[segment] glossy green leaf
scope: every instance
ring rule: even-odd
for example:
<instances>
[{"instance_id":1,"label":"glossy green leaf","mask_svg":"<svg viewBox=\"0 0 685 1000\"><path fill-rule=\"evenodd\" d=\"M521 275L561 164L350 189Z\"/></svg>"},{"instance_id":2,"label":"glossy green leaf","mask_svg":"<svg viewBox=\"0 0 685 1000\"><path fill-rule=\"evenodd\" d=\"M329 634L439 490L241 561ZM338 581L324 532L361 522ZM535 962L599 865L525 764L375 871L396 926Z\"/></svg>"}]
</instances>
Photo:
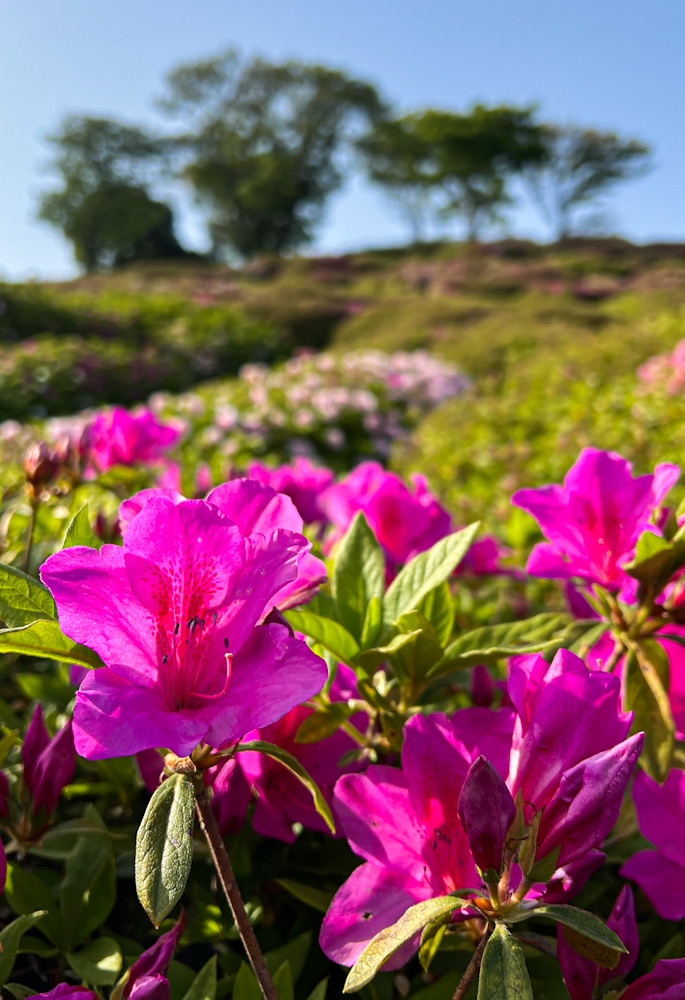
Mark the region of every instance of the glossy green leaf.
<instances>
[{"instance_id":1,"label":"glossy green leaf","mask_svg":"<svg viewBox=\"0 0 685 1000\"><path fill-rule=\"evenodd\" d=\"M16 568L0 562L0 618L8 628L16 628L26 626L39 619L56 621L57 617L55 603L49 590L39 581Z\"/></svg>"},{"instance_id":2,"label":"glossy green leaf","mask_svg":"<svg viewBox=\"0 0 685 1000\"><path fill-rule=\"evenodd\" d=\"M383 617L382 602L377 596L371 598L367 607L362 632L360 644L362 651L372 647L379 641L382 632L383 624Z\"/></svg>"},{"instance_id":3,"label":"glossy green leaf","mask_svg":"<svg viewBox=\"0 0 685 1000\"><path fill-rule=\"evenodd\" d=\"M483 954L478 983L477 1000L533 1000L533 993L522 949L516 940L503 924L497 924L487 943Z\"/></svg>"},{"instance_id":4,"label":"glossy green leaf","mask_svg":"<svg viewBox=\"0 0 685 1000\"><path fill-rule=\"evenodd\" d=\"M0 933L0 987L4 986L12 971L22 936L42 919L46 914L46 910L37 910L37 911L21 915L6 926Z\"/></svg>"},{"instance_id":5,"label":"glossy green leaf","mask_svg":"<svg viewBox=\"0 0 685 1000\"><path fill-rule=\"evenodd\" d=\"M347 976L343 991L345 993L355 992L370 982L387 959L391 957L402 945L429 924L442 916L453 912L460 905L454 896L443 896L420 902L410 907L397 922L377 933L364 949Z\"/></svg>"},{"instance_id":6,"label":"glossy green leaf","mask_svg":"<svg viewBox=\"0 0 685 1000\"><path fill-rule=\"evenodd\" d=\"M357 709L351 708L345 702L333 702L328 705L318 708L303 720L295 736L295 742L302 744L316 743L336 733L340 727Z\"/></svg>"},{"instance_id":7,"label":"glossy green leaf","mask_svg":"<svg viewBox=\"0 0 685 1000\"><path fill-rule=\"evenodd\" d=\"M430 676L437 676L446 671L470 666L519 654L539 651L554 642L554 636L561 632L568 621L568 616L554 613L544 613L527 620L487 626L464 633L451 642L445 651L443 659L430 671Z\"/></svg>"},{"instance_id":8,"label":"glossy green leaf","mask_svg":"<svg viewBox=\"0 0 685 1000\"><path fill-rule=\"evenodd\" d=\"M66 860L64 877L60 889L60 907L66 947L71 950L84 941L107 919L116 901L116 877L111 838L107 834L104 824L95 807L90 805L86 812L85 819L102 828L100 835L90 833L80 836Z\"/></svg>"},{"instance_id":9,"label":"glossy green leaf","mask_svg":"<svg viewBox=\"0 0 685 1000\"><path fill-rule=\"evenodd\" d=\"M430 621L435 630L438 640L443 647L447 645L451 638L454 626L454 601L451 594L449 583L446 581L428 593L420 603L418 610Z\"/></svg>"},{"instance_id":10,"label":"glossy green leaf","mask_svg":"<svg viewBox=\"0 0 685 1000\"><path fill-rule=\"evenodd\" d=\"M205 964L194 979L190 987L184 995L182 1000L215 1000L217 987L217 956L213 955Z\"/></svg>"},{"instance_id":11,"label":"glossy green leaf","mask_svg":"<svg viewBox=\"0 0 685 1000\"><path fill-rule=\"evenodd\" d=\"M121 950L117 942L111 938L101 937L91 943L77 953L67 953L67 959L71 967L78 977L92 985L112 985L116 982L121 970L123 960Z\"/></svg>"},{"instance_id":12,"label":"glossy green leaf","mask_svg":"<svg viewBox=\"0 0 685 1000\"><path fill-rule=\"evenodd\" d=\"M232 995L232 1000L263 1000L261 989L255 975L248 963L242 962L235 979Z\"/></svg>"},{"instance_id":13,"label":"glossy green leaf","mask_svg":"<svg viewBox=\"0 0 685 1000\"><path fill-rule=\"evenodd\" d=\"M402 645L390 658L396 676L408 685L410 693L414 691L428 675L431 669L442 658L443 650L434 627L430 621L419 611L411 611L400 616L395 627L408 636L410 641Z\"/></svg>"},{"instance_id":14,"label":"glossy green leaf","mask_svg":"<svg viewBox=\"0 0 685 1000\"><path fill-rule=\"evenodd\" d=\"M654 596L659 593L678 569L685 565L685 540L680 530L671 542L650 531L645 531L638 540L633 559L624 565L625 570L643 585L651 588Z\"/></svg>"},{"instance_id":15,"label":"glossy green leaf","mask_svg":"<svg viewBox=\"0 0 685 1000\"><path fill-rule=\"evenodd\" d=\"M379 544L362 512L358 512L345 535L337 546L332 581L332 592L336 605L339 621L357 641L361 640L367 607L372 597L382 600L385 589L385 561Z\"/></svg>"},{"instance_id":16,"label":"glossy green leaf","mask_svg":"<svg viewBox=\"0 0 685 1000\"><path fill-rule=\"evenodd\" d=\"M533 912L536 918L541 917L561 923L564 927L564 934L570 945L580 954L609 969L615 968L622 954L626 954L627 950L619 938L600 918L589 912L566 904L552 904L535 908Z\"/></svg>"},{"instance_id":17,"label":"glossy green leaf","mask_svg":"<svg viewBox=\"0 0 685 1000\"><path fill-rule=\"evenodd\" d=\"M276 760L288 769L308 790L312 796L316 810L326 823L332 833L335 833L335 825L331 811L320 789L303 766L292 754L280 747L265 741L256 740L239 744L235 752L255 751L266 755Z\"/></svg>"},{"instance_id":18,"label":"glossy green leaf","mask_svg":"<svg viewBox=\"0 0 685 1000\"><path fill-rule=\"evenodd\" d=\"M100 549L103 543L94 535L90 522L88 514L88 505L84 504L75 514L70 521L66 529L62 547L65 548L77 546L83 546L91 548Z\"/></svg>"},{"instance_id":19,"label":"glossy green leaf","mask_svg":"<svg viewBox=\"0 0 685 1000\"><path fill-rule=\"evenodd\" d=\"M669 679L669 663L665 650L654 640L641 640L639 650L630 652L627 656L623 676L623 693L624 709L634 712L631 732L645 732L645 744L639 761L642 768L656 781L663 782L667 776L672 764L675 741L675 727L668 695Z\"/></svg>"},{"instance_id":20,"label":"glossy green leaf","mask_svg":"<svg viewBox=\"0 0 685 1000\"><path fill-rule=\"evenodd\" d=\"M419 960L422 968L427 972L441 944L449 922L451 914L447 913L437 920L432 922L426 926L422 932L419 951Z\"/></svg>"},{"instance_id":21,"label":"glossy green leaf","mask_svg":"<svg viewBox=\"0 0 685 1000\"><path fill-rule=\"evenodd\" d=\"M137 833L135 863L135 881L138 898L156 928L180 899L185 887L192 863L195 792L193 782L188 775L174 774L156 789L149 802Z\"/></svg>"},{"instance_id":22,"label":"glossy green leaf","mask_svg":"<svg viewBox=\"0 0 685 1000\"><path fill-rule=\"evenodd\" d=\"M372 648L360 653L357 661L359 666L370 678L378 668L396 652L419 636L420 633L418 629L416 632L401 632L393 636L387 643L382 646Z\"/></svg>"},{"instance_id":23,"label":"glossy green leaf","mask_svg":"<svg viewBox=\"0 0 685 1000\"><path fill-rule=\"evenodd\" d=\"M340 661L351 666L359 652L359 645L352 635L338 622L332 619L322 617L307 610L297 609L285 611L285 617L293 628L319 643L333 654Z\"/></svg>"},{"instance_id":24,"label":"glossy green leaf","mask_svg":"<svg viewBox=\"0 0 685 1000\"><path fill-rule=\"evenodd\" d=\"M292 981L296 983L305 968L312 944L313 936L312 931L306 931L282 946L271 950L264 955L265 962L270 972L274 974L287 959L292 977Z\"/></svg>"},{"instance_id":25,"label":"glossy green leaf","mask_svg":"<svg viewBox=\"0 0 685 1000\"><path fill-rule=\"evenodd\" d=\"M38 620L24 627L0 630L0 653L11 652L65 662L89 668L96 668L102 666L101 660L92 650L71 640L62 633L57 622L52 620Z\"/></svg>"},{"instance_id":26,"label":"glossy green leaf","mask_svg":"<svg viewBox=\"0 0 685 1000\"><path fill-rule=\"evenodd\" d=\"M326 996L329 979L329 977L326 977L317 984L307 998L307 1000L326 1000Z\"/></svg>"},{"instance_id":27,"label":"glossy green leaf","mask_svg":"<svg viewBox=\"0 0 685 1000\"><path fill-rule=\"evenodd\" d=\"M297 899L316 910L322 913L326 913L329 908L334 892L319 889L305 885L295 880L287 879L276 879L276 884L281 886Z\"/></svg>"},{"instance_id":28,"label":"glossy green leaf","mask_svg":"<svg viewBox=\"0 0 685 1000\"><path fill-rule=\"evenodd\" d=\"M14 912L20 915L29 915L38 911L44 912L41 928L41 932L57 945L63 945L63 927L57 913L57 902L50 887L40 878L25 867L12 861L8 861L6 882L4 892L5 899Z\"/></svg>"},{"instance_id":29,"label":"glossy green leaf","mask_svg":"<svg viewBox=\"0 0 685 1000\"><path fill-rule=\"evenodd\" d=\"M404 613L418 608L425 597L434 589L446 581L465 556L479 528L478 522L471 525L440 540L429 550L418 555L405 565L387 590L383 602L383 614L384 624L387 629Z\"/></svg>"},{"instance_id":30,"label":"glossy green leaf","mask_svg":"<svg viewBox=\"0 0 685 1000\"><path fill-rule=\"evenodd\" d=\"M294 992L293 979L289 961L285 960L273 974L273 982L275 990L279 1000L294 1000Z\"/></svg>"}]
</instances>

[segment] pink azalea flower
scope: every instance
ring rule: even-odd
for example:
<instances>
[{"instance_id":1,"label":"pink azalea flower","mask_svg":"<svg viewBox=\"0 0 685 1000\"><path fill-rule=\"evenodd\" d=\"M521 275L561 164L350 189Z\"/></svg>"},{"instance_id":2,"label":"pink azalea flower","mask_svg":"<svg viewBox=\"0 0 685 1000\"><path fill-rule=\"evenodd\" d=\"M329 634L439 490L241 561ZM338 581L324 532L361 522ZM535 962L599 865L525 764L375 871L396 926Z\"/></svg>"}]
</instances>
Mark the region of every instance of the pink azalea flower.
<instances>
[{"instance_id":1,"label":"pink azalea flower","mask_svg":"<svg viewBox=\"0 0 685 1000\"><path fill-rule=\"evenodd\" d=\"M415 716L406 724L400 769L372 765L364 774L341 777L335 788L336 811L352 849L365 860L335 895L322 926L321 945L328 957L351 966L374 934L396 921L409 906L422 900L469 887L481 893L481 875L473 857L499 871L498 859L513 811L513 797L520 791L528 822L541 811L536 856L539 861L558 848L557 867L546 887L532 887L531 894L548 902L570 899L605 857L599 848L617 820L623 795L643 744L644 734L626 738L632 717L620 712L620 689L617 677L590 672L575 655L562 650L549 665L540 657L521 657L512 669L511 696L517 712L474 708L458 710L449 720L443 715ZM400 967L418 946L415 940L402 947L386 965L387 969ZM516 864L512 865L511 889L520 884L521 872ZM452 919L464 919L471 914L467 907Z\"/></svg>"},{"instance_id":2,"label":"pink azalea flower","mask_svg":"<svg viewBox=\"0 0 685 1000\"><path fill-rule=\"evenodd\" d=\"M100 1000L99 996L88 989L84 987L63 983L55 987L47 993L37 994L33 996L33 1000Z\"/></svg>"},{"instance_id":3,"label":"pink azalea flower","mask_svg":"<svg viewBox=\"0 0 685 1000\"><path fill-rule=\"evenodd\" d=\"M320 503L335 528L327 542L329 548L345 533L357 512L362 511L386 555L391 572L417 554L426 550L453 530L450 516L429 491L424 476L412 475L413 491L408 488L397 475L385 471L378 462L365 462L356 467L344 480L324 491Z\"/></svg>"},{"instance_id":4,"label":"pink azalea flower","mask_svg":"<svg viewBox=\"0 0 685 1000\"><path fill-rule=\"evenodd\" d=\"M653 475L633 478L631 464L615 453L586 448L566 475L563 486L554 485L516 491L511 502L531 514L537 521L547 541L534 547L527 564L527 572L534 576L565 579L576 577L616 590L627 580L622 567L632 556L637 539L646 530L656 531L650 519L679 475L679 467L666 463L658 464Z\"/></svg>"},{"instance_id":5,"label":"pink azalea flower","mask_svg":"<svg viewBox=\"0 0 685 1000\"><path fill-rule=\"evenodd\" d=\"M278 529L284 529L299 535L303 529L302 519L291 500L282 494L278 494L270 487L253 480L238 479L219 486L209 493L206 500L232 521L246 538L260 534L267 535ZM274 595L264 613L275 607L284 610L305 602L310 599L327 577L325 564L310 553L311 544L307 543L303 548L297 560L297 576ZM183 502L185 498L174 489L153 489L142 490L121 505L119 519L122 532L151 498L162 496L177 504Z\"/></svg>"},{"instance_id":6,"label":"pink azalea flower","mask_svg":"<svg viewBox=\"0 0 685 1000\"><path fill-rule=\"evenodd\" d=\"M333 483L334 473L330 469L314 465L306 457L297 456L291 465L285 464L276 468L271 468L259 463L252 463L248 468L248 477L267 484L277 491L290 497L303 520L307 524L327 521L326 515L320 504L320 497L324 490Z\"/></svg>"},{"instance_id":7,"label":"pink azalea flower","mask_svg":"<svg viewBox=\"0 0 685 1000\"><path fill-rule=\"evenodd\" d=\"M222 833L235 832L242 826L248 806L253 797L257 796L252 822L253 827L259 834L288 842L295 841L293 823L300 823L303 827L330 834L329 829L314 808L310 794L299 781L278 762L262 754L246 751L219 767L213 786L212 807L217 817ZM299 705L274 724L246 735L245 740L261 739L288 750L307 770L332 806L333 786L342 774L359 769L359 764L339 765L343 755L356 746L352 738L341 729L319 742L308 744L296 743L295 738L302 722L313 713L311 708ZM343 701L357 695L354 672L341 663L329 693L332 702ZM351 718L351 723L361 729L368 720L364 712Z\"/></svg>"},{"instance_id":8,"label":"pink azalea flower","mask_svg":"<svg viewBox=\"0 0 685 1000\"><path fill-rule=\"evenodd\" d=\"M158 461L177 442L182 432L178 426L160 423L151 411L142 407L132 413L118 406L98 414L89 426L87 433L87 452L90 459L101 473L116 465L130 465Z\"/></svg>"},{"instance_id":9,"label":"pink azalea flower","mask_svg":"<svg viewBox=\"0 0 685 1000\"><path fill-rule=\"evenodd\" d=\"M273 603L292 590L298 578L301 558L311 544L289 525L296 516L290 501L259 484L243 480L218 488L206 502L156 494L133 498L134 516L126 523L123 546L105 545L99 551L82 547L67 548L51 556L42 567L42 578L54 596L63 632L95 650L107 666L88 674L75 698L74 733L77 752L89 759L128 755L150 748L167 748L185 757L202 741L218 747L258 727L268 725L319 691L327 676L326 664L281 624L264 622Z\"/></svg>"},{"instance_id":10,"label":"pink azalea flower","mask_svg":"<svg viewBox=\"0 0 685 1000\"><path fill-rule=\"evenodd\" d=\"M650 900L659 915L668 920L679 920L685 917L685 861L683 857L683 843L685 836L685 772L674 769L670 773L664 785L660 786L644 773L639 773L632 788L640 830L644 837L655 845L655 850L650 849L637 852L620 868L622 877L634 880Z\"/></svg>"}]
</instances>

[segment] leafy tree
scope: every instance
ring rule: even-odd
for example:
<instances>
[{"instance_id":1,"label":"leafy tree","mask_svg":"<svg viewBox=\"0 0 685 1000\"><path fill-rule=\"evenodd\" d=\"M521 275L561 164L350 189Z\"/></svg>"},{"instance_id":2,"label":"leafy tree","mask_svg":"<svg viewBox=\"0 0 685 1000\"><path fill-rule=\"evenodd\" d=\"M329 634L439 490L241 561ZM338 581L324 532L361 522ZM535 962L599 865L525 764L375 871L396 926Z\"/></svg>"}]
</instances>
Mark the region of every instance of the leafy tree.
<instances>
[{"instance_id":1,"label":"leafy tree","mask_svg":"<svg viewBox=\"0 0 685 1000\"><path fill-rule=\"evenodd\" d=\"M507 182L512 175L541 160L544 154L540 126L535 122L533 109L504 106L488 107L477 104L466 115L431 109L412 117L416 135L429 147L431 164L426 176L427 183L441 186L446 198L444 212L461 214L466 224L467 238L472 241L477 238L485 222L498 218L498 209L509 201Z\"/></svg>"},{"instance_id":2,"label":"leafy tree","mask_svg":"<svg viewBox=\"0 0 685 1000\"><path fill-rule=\"evenodd\" d=\"M397 203L410 224L414 242L419 242L423 236L425 219L434 208L435 187L426 181L430 165L430 146L417 135L412 118L401 119L381 121L358 141L358 148L364 158L371 180L382 186Z\"/></svg>"},{"instance_id":3,"label":"leafy tree","mask_svg":"<svg viewBox=\"0 0 685 1000\"><path fill-rule=\"evenodd\" d=\"M143 256L177 256L183 252L173 233L172 213L168 206L152 198L146 189L158 169L162 150L160 143L141 129L106 119L70 116L63 122L61 131L49 139L57 151L55 166L62 179L61 188L43 194L40 200L39 217L59 228L73 245L75 259L88 271L110 267L117 263Z\"/></svg>"},{"instance_id":4,"label":"leafy tree","mask_svg":"<svg viewBox=\"0 0 685 1000\"><path fill-rule=\"evenodd\" d=\"M526 176L534 196L546 220L554 229L559 238L569 235L573 213L576 209L602 197L617 183L643 175L650 167L648 146L635 139L623 139L614 133L569 126L545 125L543 129L544 159L526 169Z\"/></svg>"},{"instance_id":5,"label":"leafy tree","mask_svg":"<svg viewBox=\"0 0 685 1000\"><path fill-rule=\"evenodd\" d=\"M180 66L168 77L168 92L161 106L186 129L174 138L182 174L193 186L199 201L208 207L215 254L232 252L246 258L260 252L283 252L310 241L327 197L342 181L339 153L361 122L376 121L385 111L376 89L370 84L329 68L292 61L276 65L258 58L243 63L235 51L231 50L211 60Z\"/></svg>"}]
</instances>

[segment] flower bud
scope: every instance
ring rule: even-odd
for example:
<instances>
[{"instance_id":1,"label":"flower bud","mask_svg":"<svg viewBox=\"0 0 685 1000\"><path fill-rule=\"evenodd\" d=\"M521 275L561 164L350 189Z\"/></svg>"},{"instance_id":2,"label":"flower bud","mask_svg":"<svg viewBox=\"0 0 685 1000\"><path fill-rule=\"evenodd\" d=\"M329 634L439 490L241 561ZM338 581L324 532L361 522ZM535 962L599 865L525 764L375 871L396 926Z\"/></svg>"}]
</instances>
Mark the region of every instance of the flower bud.
<instances>
[{"instance_id":1,"label":"flower bud","mask_svg":"<svg viewBox=\"0 0 685 1000\"><path fill-rule=\"evenodd\" d=\"M50 815L56 808L62 789L73 780L76 760L71 719L65 726L57 733L44 749L37 760L33 777L34 783L33 792L35 813L44 808L46 815Z\"/></svg>"},{"instance_id":2,"label":"flower bud","mask_svg":"<svg viewBox=\"0 0 685 1000\"><path fill-rule=\"evenodd\" d=\"M44 722L41 704L37 704L24 739L21 752L24 766L23 771L23 778L25 786L33 793L35 792L35 773L40 755L50 742L50 738Z\"/></svg>"},{"instance_id":3,"label":"flower bud","mask_svg":"<svg viewBox=\"0 0 685 1000\"><path fill-rule=\"evenodd\" d=\"M61 462L59 456L44 442L40 442L31 446L25 453L23 459L23 466L27 481L38 491L50 483L60 468Z\"/></svg>"},{"instance_id":4,"label":"flower bud","mask_svg":"<svg viewBox=\"0 0 685 1000\"><path fill-rule=\"evenodd\" d=\"M499 873L502 867L503 851L507 833L516 815L516 805L502 778L490 762L482 754L473 762L466 776L458 802L458 815L467 834L472 855L481 872L491 869Z\"/></svg>"}]
</instances>

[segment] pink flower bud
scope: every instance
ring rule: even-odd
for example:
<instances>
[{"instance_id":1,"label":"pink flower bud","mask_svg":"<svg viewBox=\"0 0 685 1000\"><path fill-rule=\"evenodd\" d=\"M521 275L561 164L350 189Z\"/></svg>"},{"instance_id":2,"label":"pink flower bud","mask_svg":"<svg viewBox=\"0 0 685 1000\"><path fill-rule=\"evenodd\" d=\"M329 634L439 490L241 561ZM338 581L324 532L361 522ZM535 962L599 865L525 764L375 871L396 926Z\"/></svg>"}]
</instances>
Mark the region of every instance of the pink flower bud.
<instances>
[{"instance_id":1,"label":"pink flower bud","mask_svg":"<svg viewBox=\"0 0 685 1000\"><path fill-rule=\"evenodd\" d=\"M481 872L491 869L499 873L502 866L502 856L507 832L516 815L515 803L504 781L490 762L480 754L472 764L466 776L458 802L458 814L467 835L472 855Z\"/></svg>"},{"instance_id":2,"label":"pink flower bud","mask_svg":"<svg viewBox=\"0 0 685 1000\"><path fill-rule=\"evenodd\" d=\"M35 773L39 757L50 741L50 737L45 725L41 705L37 703L22 746L22 757L24 765L23 774L24 785L33 793L35 789Z\"/></svg>"},{"instance_id":3,"label":"pink flower bud","mask_svg":"<svg viewBox=\"0 0 685 1000\"><path fill-rule=\"evenodd\" d=\"M33 777L34 783L33 791L35 812L44 809L46 815L50 815L56 808L62 789L73 780L76 761L71 719L65 726L58 732L43 750L37 760Z\"/></svg>"}]
</instances>

